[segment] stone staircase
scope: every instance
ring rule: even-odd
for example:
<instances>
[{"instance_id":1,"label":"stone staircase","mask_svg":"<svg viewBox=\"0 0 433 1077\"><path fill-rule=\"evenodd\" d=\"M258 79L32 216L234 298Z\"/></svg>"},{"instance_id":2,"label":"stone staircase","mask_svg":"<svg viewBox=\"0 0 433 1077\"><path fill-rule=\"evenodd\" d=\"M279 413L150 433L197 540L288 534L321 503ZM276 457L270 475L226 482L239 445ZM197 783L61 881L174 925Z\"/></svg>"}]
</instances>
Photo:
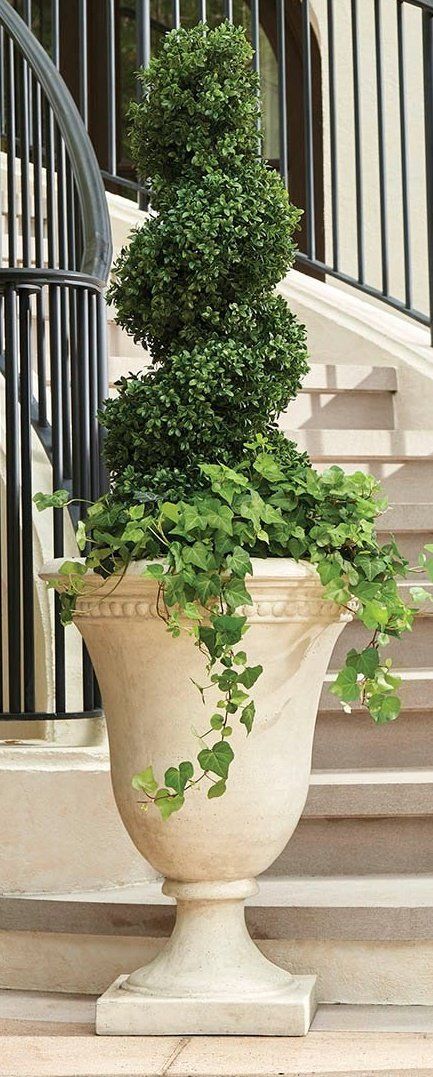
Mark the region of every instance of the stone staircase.
<instances>
[{"instance_id":1,"label":"stone staircase","mask_svg":"<svg viewBox=\"0 0 433 1077\"><path fill-rule=\"evenodd\" d=\"M356 707L347 717L328 687L348 648L364 643L363 626L350 624L337 643L321 698L315 741L311 785L305 810L296 833L272 869L263 876L260 895L250 902L247 915L250 930L269 957L300 972L318 972L321 1002L433 1004L433 624L425 608L410 636L388 648L402 677L403 712L395 724L379 728ZM74 832L86 824L79 814L92 806L92 842L100 832L100 847L122 865L111 887L106 876L100 888L62 893L61 872L55 892L29 893L22 884L0 901L0 986L26 989L100 992L120 973L153 956L171 930L174 913L158 882L139 866L136 853L121 834L109 788L106 758L85 764L82 747L79 761L62 761L62 783L71 780L68 796L69 810L78 814ZM399 394L421 378L379 344L375 347L353 335L353 348L342 347L347 336L319 331L305 299L301 315L310 329L312 364L299 396L289 407L280 424L321 470L335 462L351 472L361 466L381 479L391 504L380 527L384 538L392 531L412 564L426 541L433 541L433 429L403 427L401 417L408 409ZM110 393L118 376L143 369L149 358L114 324L114 311L108 311ZM139 218L140 212L117 196L109 196L116 249ZM65 849L65 834L53 808L49 817L57 847ZM57 767L52 758L45 774L41 743L39 771L32 748L36 798L39 778ZM303 277L302 288L312 287L312 304L323 285ZM25 761L22 755L16 767L25 793ZM374 308L362 303L364 321L377 316ZM335 343L336 361L330 359L329 335ZM83 858L93 859L92 847L83 847ZM130 854L131 873L124 867ZM7 222L3 205L3 229Z\"/></svg>"}]
</instances>

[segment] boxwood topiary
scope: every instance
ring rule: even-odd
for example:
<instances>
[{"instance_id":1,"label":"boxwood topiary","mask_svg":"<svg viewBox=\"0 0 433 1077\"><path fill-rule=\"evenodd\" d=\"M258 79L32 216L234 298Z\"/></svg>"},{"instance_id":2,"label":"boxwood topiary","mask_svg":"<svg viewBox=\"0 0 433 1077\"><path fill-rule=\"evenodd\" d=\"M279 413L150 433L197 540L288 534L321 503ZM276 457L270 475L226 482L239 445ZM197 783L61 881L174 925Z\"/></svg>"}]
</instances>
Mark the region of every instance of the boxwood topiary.
<instances>
[{"instance_id":1,"label":"boxwood topiary","mask_svg":"<svg viewBox=\"0 0 433 1077\"><path fill-rule=\"evenodd\" d=\"M299 218L280 179L258 156L259 81L251 66L252 50L242 29L224 23L212 30L202 23L189 31L179 30L168 34L161 51L142 76L144 100L132 106L134 155L143 178L152 181L152 212L117 259L110 295L120 325L152 354L152 366L147 374L120 380L118 398L107 403L100 419L106 429L105 456L118 493L186 494L204 482L198 466L203 460L236 464L242 459L245 441L259 433L278 440L276 418L296 394L307 368L306 332L273 289L292 263L295 249L293 238Z\"/></svg>"}]
</instances>

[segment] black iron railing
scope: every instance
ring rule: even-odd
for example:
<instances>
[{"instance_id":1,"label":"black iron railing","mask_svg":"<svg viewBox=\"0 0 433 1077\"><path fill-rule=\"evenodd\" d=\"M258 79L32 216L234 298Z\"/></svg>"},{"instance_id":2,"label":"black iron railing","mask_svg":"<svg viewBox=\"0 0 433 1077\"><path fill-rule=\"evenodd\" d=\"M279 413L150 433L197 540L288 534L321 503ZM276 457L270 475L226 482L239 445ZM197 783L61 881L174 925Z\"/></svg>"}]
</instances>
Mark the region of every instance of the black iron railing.
<instances>
[{"instance_id":1,"label":"black iron railing","mask_svg":"<svg viewBox=\"0 0 433 1077\"><path fill-rule=\"evenodd\" d=\"M53 594L54 611L36 576L42 560L74 551L72 522L57 511L40 529L35 524L32 496L36 489L68 486L73 497L97 497L104 481L100 459L96 410L107 393L106 325L103 295L111 260L111 233L104 189L94 151L74 101L44 49L7 0L0 0L0 99L1 121L0 196L1 223L0 310L1 407L5 450L3 471L0 476L2 525L0 542L2 593L0 608L0 720L58 717L81 717L100 713L97 690L87 653L82 654L81 689L76 682L76 652L74 669L68 669L68 653ZM30 3L25 4L25 15L30 17Z\"/></svg>"},{"instance_id":2,"label":"black iron railing","mask_svg":"<svg viewBox=\"0 0 433 1077\"><path fill-rule=\"evenodd\" d=\"M314 0L91 0L15 0L15 4L42 39L70 86L92 138L107 188L147 202L129 157L125 118L128 100L137 92L136 70L156 50L165 31L175 25L189 26L201 18L213 25L225 17L244 25L255 47L255 64L261 75L264 104L265 156L282 173L293 199L305 210L298 255L298 267L317 276L335 278L431 327L433 319L433 153L432 0L328 0L317 9Z\"/></svg>"}]
</instances>

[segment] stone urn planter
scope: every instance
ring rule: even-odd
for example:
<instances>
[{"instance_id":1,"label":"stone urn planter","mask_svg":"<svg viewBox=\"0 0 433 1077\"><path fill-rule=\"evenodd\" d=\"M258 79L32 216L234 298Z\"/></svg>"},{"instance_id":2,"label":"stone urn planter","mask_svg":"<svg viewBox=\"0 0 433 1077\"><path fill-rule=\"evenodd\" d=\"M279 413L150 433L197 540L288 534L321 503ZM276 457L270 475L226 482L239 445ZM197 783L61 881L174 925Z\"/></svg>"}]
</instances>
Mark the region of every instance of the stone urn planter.
<instances>
[{"instance_id":1,"label":"stone urn planter","mask_svg":"<svg viewBox=\"0 0 433 1077\"><path fill-rule=\"evenodd\" d=\"M160 780L167 766L192 757L196 729L206 728L206 709L212 714L215 702L210 691L205 708L191 679L202 681L205 659L186 634L173 641L156 610L156 581L142 576L143 563L134 563L113 591L113 581L90 575L89 581L95 592L79 599L76 622L88 647L100 684L107 721L114 795L121 818L137 849L165 879L163 892L177 898L177 920L172 936L159 955L143 968L120 977L97 1002L97 1032L101 1034L232 1034L305 1035L315 1009L315 976L294 976L265 959L249 936L244 919L244 899L258 891L255 877L267 869L284 849L300 818L308 792L313 736L320 691L333 647L349 616L325 599L313 566L286 559L253 560L254 579L247 581L254 605L245 609L251 626L244 641L251 664L262 663L264 671L253 690L257 717L250 737L240 725L233 733L234 758L225 795L209 801L202 785L189 792L182 810L164 821L152 805L145 812L130 782L135 773L151 763ZM44 578L54 579L61 561L45 567ZM59 590L66 579L58 576Z\"/></svg>"}]
</instances>

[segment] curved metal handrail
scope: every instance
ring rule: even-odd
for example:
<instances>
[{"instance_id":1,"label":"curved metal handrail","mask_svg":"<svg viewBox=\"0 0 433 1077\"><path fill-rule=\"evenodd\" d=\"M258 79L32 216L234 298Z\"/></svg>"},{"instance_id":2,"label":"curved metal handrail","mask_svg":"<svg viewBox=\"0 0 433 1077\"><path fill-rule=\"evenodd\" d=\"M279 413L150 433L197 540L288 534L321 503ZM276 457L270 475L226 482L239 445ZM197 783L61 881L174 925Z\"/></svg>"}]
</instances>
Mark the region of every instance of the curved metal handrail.
<instances>
[{"instance_id":1,"label":"curved metal handrail","mask_svg":"<svg viewBox=\"0 0 433 1077\"><path fill-rule=\"evenodd\" d=\"M82 272L93 278L95 283L103 286L108 278L112 255L111 228L104 187L99 167L93 147L78 109L63 79L43 47L7 0L0 0L0 23L15 43L40 84L53 111L68 152L74 175L81 209L84 248L81 267Z\"/></svg>"}]
</instances>

